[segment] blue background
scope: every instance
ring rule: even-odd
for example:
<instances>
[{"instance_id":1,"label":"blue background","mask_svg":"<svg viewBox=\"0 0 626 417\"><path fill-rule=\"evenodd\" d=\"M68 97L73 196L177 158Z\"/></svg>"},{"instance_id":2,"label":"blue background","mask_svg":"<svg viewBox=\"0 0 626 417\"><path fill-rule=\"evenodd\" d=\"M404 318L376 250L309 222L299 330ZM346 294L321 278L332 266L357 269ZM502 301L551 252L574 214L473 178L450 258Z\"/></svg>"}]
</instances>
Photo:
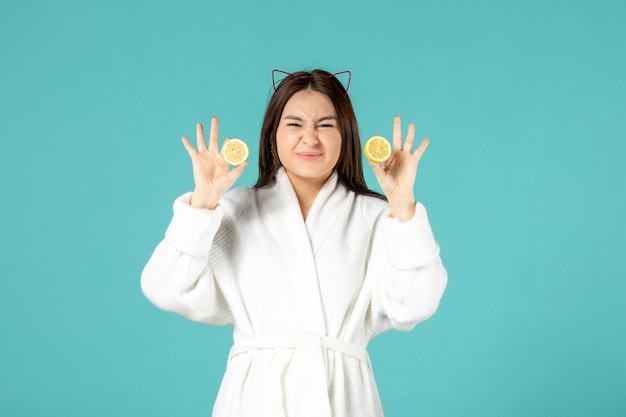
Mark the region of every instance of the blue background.
<instances>
[{"instance_id":1,"label":"blue background","mask_svg":"<svg viewBox=\"0 0 626 417\"><path fill-rule=\"evenodd\" d=\"M156 309L140 294L139 273L168 225L173 198L192 187L191 167L179 136L194 136L194 125L219 115L222 136L238 136L251 143L252 159L238 185L252 185L257 175L257 141L265 105L271 92L271 70L324 69L354 72L350 91L364 139L375 133L391 136L393 114L416 123L418 136L432 138L421 164L415 191L426 206L449 273L449 285L438 314L409 333L390 332L373 339L369 348L387 416L626 416L626 271L624 266L626 115L626 3L615 1L357 1L323 0L306 2L204 1L3 1L0 9L0 173L1 177L0 406L1 416L209 416L231 346L230 329L207 327ZM367 166L368 184L377 187Z\"/></svg>"}]
</instances>

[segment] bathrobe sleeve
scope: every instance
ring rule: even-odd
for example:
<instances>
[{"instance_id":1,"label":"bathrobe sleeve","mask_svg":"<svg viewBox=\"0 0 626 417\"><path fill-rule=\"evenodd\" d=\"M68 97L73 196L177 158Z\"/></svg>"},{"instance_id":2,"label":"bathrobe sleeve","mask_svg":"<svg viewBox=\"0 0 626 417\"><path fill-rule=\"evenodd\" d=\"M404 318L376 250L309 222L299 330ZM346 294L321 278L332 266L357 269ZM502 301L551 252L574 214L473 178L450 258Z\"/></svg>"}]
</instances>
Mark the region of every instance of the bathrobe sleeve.
<instances>
[{"instance_id":1,"label":"bathrobe sleeve","mask_svg":"<svg viewBox=\"0 0 626 417\"><path fill-rule=\"evenodd\" d=\"M222 207L218 206L215 210L199 209L190 206L191 192L177 198L173 205L174 215L165 234L165 239L159 243L143 271L141 278L141 287L146 297L154 304L161 309L177 313L192 320L217 325L232 324L232 316L227 303L209 266L209 254L213 240L224 215Z\"/></svg>"},{"instance_id":2,"label":"bathrobe sleeve","mask_svg":"<svg viewBox=\"0 0 626 417\"><path fill-rule=\"evenodd\" d=\"M410 330L418 323L431 317L437 309L447 283L447 273L442 263L439 247L433 236L425 208L421 203L416 203L416 213L412 219L405 221L389 217L389 212L382 215L374 228L370 266L377 275L372 294L371 310L375 335L392 327L401 330Z\"/></svg>"}]
</instances>

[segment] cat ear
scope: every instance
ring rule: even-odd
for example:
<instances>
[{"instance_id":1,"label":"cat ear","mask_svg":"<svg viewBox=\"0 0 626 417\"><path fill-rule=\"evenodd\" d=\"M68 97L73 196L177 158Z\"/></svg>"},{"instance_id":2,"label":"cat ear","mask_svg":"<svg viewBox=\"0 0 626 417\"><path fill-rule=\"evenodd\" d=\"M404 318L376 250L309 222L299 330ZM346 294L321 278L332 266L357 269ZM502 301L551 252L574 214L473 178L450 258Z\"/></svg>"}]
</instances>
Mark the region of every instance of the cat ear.
<instances>
[{"instance_id":1,"label":"cat ear","mask_svg":"<svg viewBox=\"0 0 626 417\"><path fill-rule=\"evenodd\" d=\"M287 77L282 77L279 81L278 79L278 85L284 78L289 77L294 78L298 78L295 75L288 72L276 69L272 70L272 81L275 93L277 88L277 83L275 77L275 73L281 73L287 75L285 76Z\"/></svg>"},{"instance_id":2,"label":"cat ear","mask_svg":"<svg viewBox=\"0 0 626 417\"><path fill-rule=\"evenodd\" d=\"M343 74L348 74L348 77L347 84L346 84L342 82L342 83L345 87L344 97L348 95L348 92L351 80L351 71L347 70L339 72L329 75L327 78L335 77L339 79L337 76Z\"/></svg>"}]
</instances>

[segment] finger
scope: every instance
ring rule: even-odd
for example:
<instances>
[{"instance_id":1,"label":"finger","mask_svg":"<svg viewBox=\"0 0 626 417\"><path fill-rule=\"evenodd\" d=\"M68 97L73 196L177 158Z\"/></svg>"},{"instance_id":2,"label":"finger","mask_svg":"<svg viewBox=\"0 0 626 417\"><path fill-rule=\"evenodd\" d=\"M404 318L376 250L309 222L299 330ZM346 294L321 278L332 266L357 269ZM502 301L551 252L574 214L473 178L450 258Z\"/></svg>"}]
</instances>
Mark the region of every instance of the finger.
<instances>
[{"instance_id":1,"label":"finger","mask_svg":"<svg viewBox=\"0 0 626 417\"><path fill-rule=\"evenodd\" d=\"M382 182L385 176L385 172L378 163L374 162L369 162L370 167L371 166L375 176L380 185Z\"/></svg>"},{"instance_id":2,"label":"finger","mask_svg":"<svg viewBox=\"0 0 626 417\"><path fill-rule=\"evenodd\" d=\"M182 139L183 144L190 156L194 156L197 152L196 150L190 142L187 137L183 136Z\"/></svg>"},{"instance_id":3,"label":"finger","mask_svg":"<svg viewBox=\"0 0 626 417\"><path fill-rule=\"evenodd\" d=\"M428 146L429 142L430 142L429 138L425 138L421 143L413 154L414 157L419 161Z\"/></svg>"},{"instance_id":4,"label":"finger","mask_svg":"<svg viewBox=\"0 0 626 417\"><path fill-rule=\"evenodd\" d=\"M231 181L231 185L235 183L239 177L243 174L245 168L248 164L247 161L244 162L238 165L230 171Z\"/></svg>"},{"instance_id":5,"label":"finger","mask_svg":"<svg viewBox=\"0 0 626 417\"><path fill-rule=\"evenodd\" d=\"M407 136L403 149L411 153L414 142L415 130L415 126L412 122L411 124L409 124Z\"/></svg>"},{"instance_id":6,"label":"finger","mask_svg":"<svg viewBox=\"0 0 626 417\"><path fill-rule=\"evenodd\" d=\"M198 152L203 152L201 151L206 150L206 146L204 138L203 127L201 123L196 124L196 135Z\"/></svg>"},{"instance_id":7,"label":"finger","mask_svg":"<svg viewBox=\"0 0 626 417\"><path fill-rule=\"evenodd\" d=\"M227 137L222 144L221 149L219 151L219 155L223 160L223 153L226 143L230 141L232 139L229 137Z\"/></svg>"},{"instance_id":8,"label":"finger","mask_svg":"<svg viewBox=\"0 0 626 417\"><path fill-rule=\"evenodd\" d=\"M213 116L211 120L211 126L209 140L209 150L214 150L216 153L218 150L218 120L216 116Z\"/></svg>"},{"instance_id":9,"label":"finger","mask_svg":"<svg viewBox=\"0 0 626 417\"><path fill-rule=\"evenodd\" d=\"M393 139L393 150L401 150L402 148L402 140L401 121L399 116L395 116L394 118Z\"/></svg>"}]
</instances>

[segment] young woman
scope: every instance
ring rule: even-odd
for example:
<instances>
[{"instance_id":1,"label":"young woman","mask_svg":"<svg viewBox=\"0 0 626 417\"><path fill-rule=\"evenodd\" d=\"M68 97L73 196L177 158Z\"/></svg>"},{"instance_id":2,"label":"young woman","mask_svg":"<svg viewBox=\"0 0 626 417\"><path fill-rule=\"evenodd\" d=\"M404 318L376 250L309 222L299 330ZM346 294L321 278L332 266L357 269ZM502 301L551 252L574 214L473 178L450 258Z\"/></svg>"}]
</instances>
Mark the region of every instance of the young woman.
<instances>
[{"instance_id":1,"label":"young woman","mask_svg":"<svg viewBox=\"0 0 626 417\"><path fill-rule=\"evenodd\" d=\"M383 413L366 347L372 337L391 328L409 330L435 312L448 280L423 205L416 202L413 191L418 163L428 143L427 139L413 152L414 127L411 123L403 145L399 117L394 120L392 157L383 164L371 164L385 197L368 189L362 171L360 139L355 115L346 90L332 74L321 70L292 73L278 85L266 111L261 134L258 183L253 187L230 189L244 170L244 164L230 170L218 151L218 120L213 117L207 147L201 124L197 125L197 149L183 136L183 143L192 161L195 189L175 200L173 219L143 272L141 283L146 297L158 307L207 324L233 326L234 344L229 355L227 368L214 407L213 416L296 417L380 417Z\"/></svg>"}]
</instances>

